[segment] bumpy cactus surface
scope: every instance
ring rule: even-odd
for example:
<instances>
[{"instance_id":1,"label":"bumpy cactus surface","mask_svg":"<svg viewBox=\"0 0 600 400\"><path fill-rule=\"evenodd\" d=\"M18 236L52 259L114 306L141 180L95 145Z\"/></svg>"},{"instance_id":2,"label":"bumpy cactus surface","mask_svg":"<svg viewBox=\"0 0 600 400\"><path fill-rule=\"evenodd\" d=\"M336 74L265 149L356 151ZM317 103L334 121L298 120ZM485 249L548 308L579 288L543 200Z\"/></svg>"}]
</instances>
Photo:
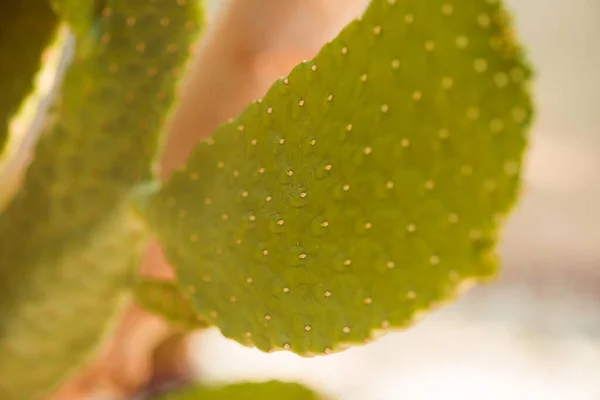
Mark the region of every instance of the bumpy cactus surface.
<instances>
[{"instance_id":1,"label":"bumpy cactus surface","mask_svg":"<svg viewBox=\"0 0 600 400\"><path fill-rule=\"evenodd\" d=\"M162 125L174 97L176 84L188 59L189 48L196 36L201 17L197 2L188 2L134 0L125 2L109 1L99 16L98 28L80 41L74 60L67 73L21 190L0 216L0 385L3 399L25 400L37 397L39 389L46 390L83 362L101 340L111 316L115 313L126 284L139 259L143 235L135 221L131 221L121 205L128 190L137 182L150 176L150 165L156 150Z\"/></svg>"},{"instance_id":2,"label":"bumpy cactus surface","mask_svg":"<svg viewBox=\"0 0 600 400\"><path fill-rule=\"evenodd\" d=\"M420 314L455 298L466 285L492 278L497 270L495 247L502 221L519 195L521 164L533 111L528 88L530 73L500 0L453 2L442 0L373 0L362 18L352 22L312 60L301 63L241 113L197 146L186 165L161 184L152 174L152 161L160 148L161 132L204 19L200 0L10 0L0 13L0 152L7 137L9 123L32 88L42 52L52 41L61 20L76 39L74 58L56 96L21 187L0 214L0 399L5 400L40 400L94 354L103 341L124 298L131 293L141 305L183 330L215 326L227 337L265 351L288 350L303 356L326 354L373 339L378 333L412 324ZM170 394L163 399L319 398L299 385L272 382L215 388L199 387ZM144 245L154 235L177 274L175 283L139 279L135 274Z\"/></svg>"},{"instance_id":3,"label":"bumpy cactus surface","mask_svg":"<svg viewBox=\"0 0 600 400\"><path fill-rule=\"evenodd\" d=\"M370 339L376 331L406 326L421 312L454 296L463 284L492 277L496 269L495 246L498 224L518 196L520 165L531 108L527 87L529 72L511 35L508 16L497 1L477 1L452 5L445 1L373 1L361 20L353 22L313 60L300 65L273 86L267 94L197 147L188 164L140 206L176 269L181 289L187 293L201 316L220 328L225 336L266 351L285 349L303 355L328 353Z\"/></svg>"}]
</instances>

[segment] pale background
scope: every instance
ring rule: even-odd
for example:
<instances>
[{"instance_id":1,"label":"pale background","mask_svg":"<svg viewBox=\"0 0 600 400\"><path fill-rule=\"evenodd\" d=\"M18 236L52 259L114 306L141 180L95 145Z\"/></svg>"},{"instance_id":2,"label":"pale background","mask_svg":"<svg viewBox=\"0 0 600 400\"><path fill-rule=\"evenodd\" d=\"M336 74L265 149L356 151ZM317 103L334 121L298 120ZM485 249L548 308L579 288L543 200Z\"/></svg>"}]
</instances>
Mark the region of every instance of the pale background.
<instances>
[{"instance_id":1,"label":"pale background","mask_svg":"<svg viewBox=\"0 0 600 400\"><path fill-rule=\"evenodd\" d=\"M504 232L501 248L504 270L502 277L496 283L473 290L456 304L434 313L412 329L391 334L371 344L326 357L303 359L291 354L264 354L222 338L217 331L196 335L192 357L200 379L209 382L222 382L240 379L262 380L272 378L299 380L339 400L372 400L489 399L600 400L600 0L513 0L508 2L514 12L519 34L529 52L537 73L535 92L538 110L526 173L526 192ZM223 1L211 1L211 15L222 5Z\"/></svg>"}]
</instances>

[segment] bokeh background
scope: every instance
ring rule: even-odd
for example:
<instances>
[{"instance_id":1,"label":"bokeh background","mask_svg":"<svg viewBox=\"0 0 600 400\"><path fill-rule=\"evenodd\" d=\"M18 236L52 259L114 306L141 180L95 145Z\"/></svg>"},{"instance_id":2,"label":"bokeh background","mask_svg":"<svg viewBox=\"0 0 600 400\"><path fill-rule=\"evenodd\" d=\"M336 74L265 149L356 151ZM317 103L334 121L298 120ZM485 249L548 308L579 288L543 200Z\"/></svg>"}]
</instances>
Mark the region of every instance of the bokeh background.
<instances>
[{"instance_id":1,"label":"bokeh background","mask_svg":"<svg viewBox=\"0 0 600 400\"><path fill-rule=\"evenodd\" d=\"M433 313L410 330L392 333L371 344L329 356L305 359L286 353L265 354L241 346L224 338L215 330L195 335L192 355L197 375L206 382L225 382L241 379L259 380L278 378L303 382L341 400L388 400L489 399L598 400L600 394L600 0L512 0L507 2L513 12L519 35L528 51L537 75L534 90L538 108L526 169L524 195L504 231L501 246L503 273L495 283L473 289L458 302ZM209 1L211 18L227 1Z\"/></svg>"}]
</instances>

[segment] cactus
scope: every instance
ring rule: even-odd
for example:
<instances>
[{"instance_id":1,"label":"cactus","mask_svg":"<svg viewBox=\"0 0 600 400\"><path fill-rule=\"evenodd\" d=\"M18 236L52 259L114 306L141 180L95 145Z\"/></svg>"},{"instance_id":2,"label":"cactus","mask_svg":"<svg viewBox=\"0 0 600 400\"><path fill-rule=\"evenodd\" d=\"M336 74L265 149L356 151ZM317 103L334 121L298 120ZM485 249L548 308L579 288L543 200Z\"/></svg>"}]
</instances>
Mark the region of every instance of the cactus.
<instances>
[{"instance_id":1,"label":"cactus","mask_svg":"<svg viewBox=\"0 0 600 400\"><path fill-rule=\"evenodd\" d=\"M138 260L144 235L121 205L127 192L136 182L149 176L151 163L158 143L161 126L174 97L176 84L188 58L188 49L195 37L200 19L197 3L180 5L167 0L157 1L136 0L127 2L109 1L97 21L99 33L89 31L77 47L74 62L69 68L22 187L0 217L0 354L0 386L6 399L30 399L40 394L40 388L47 390L84 361L98 344L118 306L125 286Z\"/></svg>"},{"instance_id":2,"label":"cactus","mask_svg":"<svg viewBox=\"0 0 600 400\"><path fill-rule=\"evenodd\" d=\"M172 282L162 281L158 281L150 279L139 279L133 289L133 293L139 305L145 309L161 316L175 326L178 326L186 330L205 328L207 325L198 315L189 300L181 295L176 285Z\"/></svg>"},{"instance_id":3,"label":"cactus","mask_svg":"<svg viewBox=\"0 0 600 400\"><path fill-rule=\"evenodd\" d=\"M381 330L406 327L421 313L454 297L466 284L491 278L496 270L495 246L498 225L518 196L520 162L531 112L526 82L530 74L510 33L508 17L498 2L480 1L453 7L440 0L427 2L375 0L360 20L352 23L311 61L303 63L274 85L266 95L196 148L187 165L156 191L138 200L140 211L158 237L177 272L180 287L190 297L199 314L220 329L224 336L265 351L289 350L301 355L324 354L369 340Z\"/></svg>"},{"instance_id":4,"label":"cactus","mask_svg":"<svg viewBox=\"0 0 600 400\"><path fill-rule=\"evenodd\" d=\"M83 35L92 28L95 20L106 4L106 0L50 0L51 5L56 14L60 16L63 21L67 23L74 33L79 36Z\"/></svg>"},{"instance_id":5,"label":"cactus","mask_svg":"<svg viewBox=\"0 0 600 400\"><path fill-rule=\"evenodd\" d=\"M276 381L268 381L256 383L250 382L233 384L221 387L206 387L202 386L187 388L160 396L155 400L194 400L199 399L222 400L234 400L279 399L283 398L293 400L324 400L324 398L311 391L311 390L297 383L291 383Z\"/></svg>"},{"instance_id":6,"label":"cactus","mask_svg":"<svg viewBox=\"0 0 600 400\"><path fill-rule=\"evenodd\" d=\"M10 120L18 110L20 105L32 90L35 76L40 67L42 52L51 42L56 33L57 19L45 0L10 0L1 6L0 19L0 88L2 88L2 97L0 101L0 156L8 138ZM27 31L27 35L22 34Z\"/></svg>"},{"instance_id":7,"label":"cactus","mask_svg":"<svg viewBox=\"0 0 600 400\"><path fill-rule=\"evenodd\" d=\"M131 294L140 305L181 329L217 326L224 336L264 351L290 351L303 356L326 354L369 341L387 330L409 327L422 314L455 298L466 286L493 278L497 269L495 248L502 222L520 193L520 170L533 108L528 91L531 72L512 33L510 18L499 0L482 0L456 5L440 0L372 0L363 17L352 22L313 59L302 63L274 84L267 93L197 146L185 166L160 184L153 173L153 160L160 147L163 125L190 57L188 51L204 21L199 0L138 0L120 1L28 0L9 22L43 19L33 36L21 36L24 23L0 23L0 63L16 44L28 50L13 64L0 64L0 85L18 82L0 102L0 122L10 120L29 92L41 55L61 20L76 38L75 55L56 96L23 184L0 215L0 398L8 400L35 400L48 393L97 352L122 304ZM261 397L315 399L317 395L293 384L273 382L212 388L199 387L166 395L165 399ZM176 282L151 281L134 276L145 244L152 236L158 240L176 273ZM0 125L0 148L6 132Z\"/></svg>"}]
</instances>

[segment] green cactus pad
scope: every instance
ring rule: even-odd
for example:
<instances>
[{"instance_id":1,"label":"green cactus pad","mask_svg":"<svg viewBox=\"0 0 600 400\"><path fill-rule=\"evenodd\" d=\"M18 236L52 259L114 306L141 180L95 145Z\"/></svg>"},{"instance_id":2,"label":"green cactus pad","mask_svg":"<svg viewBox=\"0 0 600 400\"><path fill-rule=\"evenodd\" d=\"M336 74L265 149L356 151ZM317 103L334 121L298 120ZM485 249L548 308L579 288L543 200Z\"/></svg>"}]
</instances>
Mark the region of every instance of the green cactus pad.
<instances>
[{"instance_id":1,"label":"green cactus pad","mask_svg":"<svg viewBox=\"0 0 600 400\"><path fill-rule=\"evenodd\" d=\"M324 398L307 388L297 383L276 381L269 381L265 382L248 382L232 384L227 386L219 387L199 386L177 390L157 397L155 400L259 400L278 400L282 399L297 400L319 400Z\"/></svg>"},{"instance_id":2,"label":"green cactus pad","mask_svg":"<svg viewBox=\"0 0 600 400\"><path fill-rule=\"evenodd\" d=\"M56 33L57 19L45 0L7 0L0 5L0 148L0 155L8 138L10 121L28 95L33 90L34 78L40 68L42 52L52 41Z\"/></svg>"},{"instance_id":3,"label":"green cactus pad","mask_svg":"<svg viewBox=\"0 0 600 400\"><path fill-rule=\"evenodd\" d=\"M63 252L60 259L45 259L42 254L33 266L37 269L24 284L11 277L10 283L21 286L17 305L9 304L12 308L7 309L7 300L3 294L1 307L2 319L0 342L0 398L8 400L35 400L45 394L86 360L91 353L99 347L124 299L125 290L131 279L131 274L138 262L145 238L143 227L139 226L139 220L130 219L124 210L106 217L103 225L96 228L94 232L83 236L78 243L73 243L68 250ZM7 274L3 270L2 278Z\"/></svg>"},{"instance_id":4,"label":"green cactus pad","mask_svg":"<svg viewBox=\"0 0 600 400\"><path fill-rule=\"evenodd\" d=\"M409 0L373 0L362 19L352 22L311 61L303 63L273 85L263 99L248 106L238 118L219 128L213 136L199 145L187 164L146 201L142 209L176 271L182 289L188 292L198 312L227 337L265 351L288 349L300 355L322 354L370 340L376 332L408 326L419 314L456 297L465 284L492 278L497 268L495 249L499 225L515 201L520 189L520 169L532 112L528 86L530 73L512 36L507 14L497 0L460 2Z\"/></svg>"},{"instance_id":5,"label":"green cactus pad","mask_svg":"<svg viewBox=\"0 0 600 400\"><path fill-rule=\"evenodd\" d=\"M69 26L77 36L83 35L85 33L93 26L94 20L98 13L103 9L102 5L108 3L104 0L49 0L52 7L55 11Z\"/></svg>"},{"instance_id":6,"label":"green cactus pad","mask_svg":"<svg viewBox=\"0 0 600 400\"><path fill-rule=\"evenodd\" d=\"M135 299L140 306L147 310L163 317L164 319L177 326L187 330L206 328L207 324L199 317L189 299L181 293L175 283L171 282L148 279L139 279L134 288L133 292Z\"/></svg>"},{"instance_id":7,"label":"green cactus pad","mask_svg":"<svg viewBox=\"0 0 600 400\"><path fill-rule=\"evenodd\" d=\"M163 122L174 99L176 86L189 57L189 49L196 39L202 15L197 2L162 0L114 0L102 11L96 44L85 43L84 58L79 47L69 69L36 149L23 185L0 217L0 385L0 399L35 400L86 359L106 331L107 323L116 310L116 300L139 255L139 238L128 211L119 210L132 185L151 175L150 165L156 151Z\"/></svg>"}]
</instances>

